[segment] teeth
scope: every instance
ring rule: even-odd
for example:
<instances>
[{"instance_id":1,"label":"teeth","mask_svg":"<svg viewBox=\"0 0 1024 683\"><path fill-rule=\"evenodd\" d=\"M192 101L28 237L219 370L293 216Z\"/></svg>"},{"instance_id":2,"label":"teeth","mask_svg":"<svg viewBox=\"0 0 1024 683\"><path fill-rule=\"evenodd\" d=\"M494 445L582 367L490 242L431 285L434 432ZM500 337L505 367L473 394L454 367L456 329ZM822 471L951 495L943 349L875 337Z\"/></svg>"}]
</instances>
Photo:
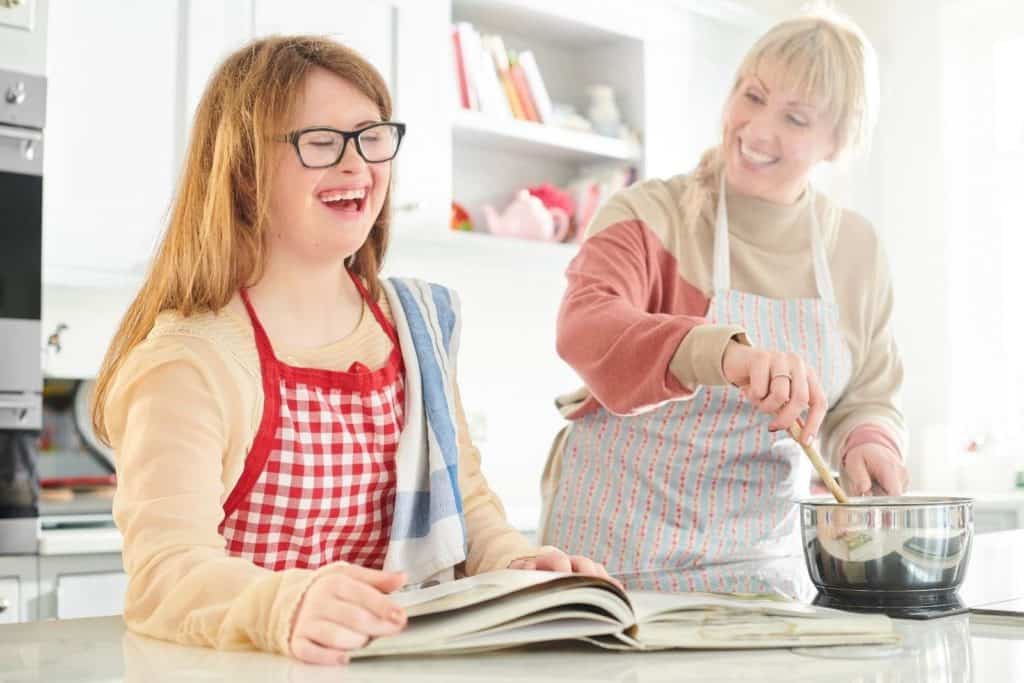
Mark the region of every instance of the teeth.
<instances>
[{"instance_id":1,"label":"teeth","mask_svg":"<svg viewBox=\"0 0 1024 683\"><path fill-rule=\"evenodd\" d=\"M757 164L769 164L778 160L778 157L775 157L759 153L746 147L742 141L740 143L740 154L750 161Z\"/></svg>"},{"instance_id":2,"label":"teeth","mask_svg":"<svg viewBox=\"0 0 1024 683\"><path fill-rule=\"evenodd\" d=\"M346 200L361 199L365 198L366 192L365 188L361 189L328 191L320 194L319 197L322 201L331 202L342 200Z\"/></svg>"}]
</instances>

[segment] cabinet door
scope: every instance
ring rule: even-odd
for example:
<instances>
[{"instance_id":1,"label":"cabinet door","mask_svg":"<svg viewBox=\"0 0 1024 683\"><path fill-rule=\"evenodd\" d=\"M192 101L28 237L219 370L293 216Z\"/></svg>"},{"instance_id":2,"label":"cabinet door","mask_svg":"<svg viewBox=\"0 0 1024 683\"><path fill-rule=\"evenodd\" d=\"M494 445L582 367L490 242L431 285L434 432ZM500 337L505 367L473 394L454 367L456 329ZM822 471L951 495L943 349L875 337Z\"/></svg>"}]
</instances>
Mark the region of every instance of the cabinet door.
<instances>
[{"instance_id":1,"label":"cabinet door","mask_svg":"<svg viewBox=\"0 0 1024 683\"><path fill-rule=\"evenodd\" d=\"M73 286L46 284L43 291L42 327L43 367L44 376L71 379L89 379L97 376L102 360L124 314L136 294L136 289L129 287L87 288Z\"/></svg>"},{"instance_id":2,"label":"cabinet door","mask_svg":"<svg viewBox=\"0 0 1024 683\"><path fill-rule=\"evenodd\" d=\"M0 624L19 623L36 619L37 573L37 561L35 555L15 555L0 556Z\"/></svg>"},{"instance_id":3,"label":"cabinet door","mask_svg":"<svg viewBox=\"0 0 1024 683\"><path fill-rule=\"evenodd\" d=\"M83 555L40 555L38 574L38 619L91 617L117 615L123 613L124 597L128 580L122 569L122 559L120 553Z\"/></svg>"},{"instance_id":4,"label":"cabinet door","mask_svg":"<svg viewBox=\"0 0 1024 683\"><path fill-rule=\"evenodd\" d=\"M178 97L177 73L180 3L172 0L128 4L119 0L94 0L88 3L66 2L49 4L47 142L44 163L44 279L79 284L89 283L92 274L100 278L112 272L139 276L144 270L165 220L176 174Z\"/></svg>"},{"instance_id":5,"label":"cabinet door","mask_svg":"<svg viewBox=\"0 0 1024 683\"><path fill-rule=\"evenodd\" d=\"M450 98L446 98L448 58L447 29L449 10L445 0L372 0L363 3L310 0L297 4L282 3L275 0L253 0L251 21L254 36L293 33L310 33L327 35L355 49L372 63L387 81L395 104L394 118L408 124L408 133L394 167L393 192L393 220L397 223L442 229L447 220L450 191Z\"/></svg>"},{"instance_id":6,"label":"cabinet door","mask_svg":"<svg viewBox=\"0 0 1024 683\"><path fill-rule=\"evenodd\" d=\"M259 37L274 34L305 34L326 35L355 49L372 63L392 85L392 64L391 55L392 45L392 3L384 0L373 0L361 2L338 2L334 0L304 0L300 3L285 3L278 0L253 0L252 7L253 37Z\"/></svg>"},{"instance_id":7,"label":"cabinet door","mask_svg":"<svg viewBox=\"0 0 1024 683\"><path fill-rule=\"evenodd\" d=\"M20 586L20 581L16 578L2 578L0 581L0 624L18 623L20 620L20 605L21 601Z\"/></svg>"},{"instance_id":8,"label":"cabinet door","mask_svg":"<svg viewBox=\"0 0 1024 683\"><path fill-rule=\"evenodd\" d=\"M127 576L122 572L101 573L59 576L57 580L57 619L66 619L119 615L123 613L125 592L127 585Z\"/></svg>"}]
</instances>

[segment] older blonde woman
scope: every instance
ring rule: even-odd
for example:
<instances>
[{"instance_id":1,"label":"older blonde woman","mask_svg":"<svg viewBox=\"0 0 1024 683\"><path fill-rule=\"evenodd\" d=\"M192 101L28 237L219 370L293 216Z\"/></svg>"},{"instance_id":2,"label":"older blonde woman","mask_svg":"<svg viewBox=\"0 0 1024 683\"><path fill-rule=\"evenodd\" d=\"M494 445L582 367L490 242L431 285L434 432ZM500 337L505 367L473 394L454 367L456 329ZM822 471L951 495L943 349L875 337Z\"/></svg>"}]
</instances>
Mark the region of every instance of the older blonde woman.
<instances>
[{"instance_id":1,"label":"older blonde woman","mask_svg":"<svg viewBox=\"0 0 1024 683\"><path fill-rule=\"evenodd\" d=\"M558 352L582 377L586 387L560 403L571 424L560 434L545 472L543 541L593 557L617 572L663 567L691 566L782 552L795 527L794 498L806 493L809 476L804 457L786 429L801 420L806 442L818 439L854 494L901 493L908 479L902 462L903 420L895 401L903 373L891 330L892 294L888 266L874 229L858 214L840 209L811 186L809 176L818 164L847 156L867 143L877 108L877 78L871 47L856 27L836 18L806 17L779 23L757 42L741 64L724 111L721 143L706 152L693 173L640 183L613 196L588 227L587 238L567 272L568 284L558 319Z\"/></svg>"}]
</instances>

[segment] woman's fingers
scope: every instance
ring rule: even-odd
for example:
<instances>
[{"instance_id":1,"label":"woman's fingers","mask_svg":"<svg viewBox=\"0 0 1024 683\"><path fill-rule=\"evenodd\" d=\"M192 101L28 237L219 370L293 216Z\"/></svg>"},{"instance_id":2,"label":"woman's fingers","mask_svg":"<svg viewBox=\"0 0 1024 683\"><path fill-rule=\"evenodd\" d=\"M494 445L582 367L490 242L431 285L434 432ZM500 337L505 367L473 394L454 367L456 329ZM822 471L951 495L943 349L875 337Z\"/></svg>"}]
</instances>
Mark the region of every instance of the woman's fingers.
<instances>
[{"instance_id":1,"label":"woman's fingers","mask_svg":"<svg viewBox=\"0 0 1024 683\"><path fill-rule=\"evenodd\" d=\"M406 617L403 609L374 586L345 576L337 576L338 581L332 585L332 593L337 599L363 608L381 620L400 628L405 625Z\"/></svg>"},{"instance_id":2,"label":"woman's fingers","mask_svg":"<svg viewBox=\"0 0 1024 683\"><path fill-rule=\"evenodd\" d=\"M319 665L327 665L348 664L350 660L349 653L322 646L303 636L294 636L291 646L291 650L294 657L304 662Z\"/></svg>"},{"instance_id":3,"label":"woman's fingers","mask_svg":"<svg viewBox=\"0 0 1024 683\"><path fill-rule=\"evenodd\" d=\"M404 572L391 572L367 568L352 564L345 564L339 567L339 572L356 580L372 586L385 593L389 593L400 588L405 584L407 578Z\"/></svg>"},{"instance_id":4,"label":"woman's fingers","mask_svg":"<svg viewBox=\"0 0 1024 683\"><path fill-rule=\"evenodd\" d=\"M747 386L747 398L757 405L768 397L770 388L771 360L770 354L763 353L752 354L749 370L749 382Z\"/></svg>"},{"instance_id":5,"label":"woman's fingers","mask_svg":"<svg viewBox=\"0 0 1024 683\"><path fill-rule=\"evenodd\" d=\"M603 565L583 556L574 555L570 557L572 564L574 573L598 577L610 581L620 588L624 590L623 584L611 576Z\"/></svg>"},{"instance_id":6,"label":"woman's fingers","mask_svg":"<svg viewBox=\"0 0 1024 683\"><path fill-rule=\"evenodd\" d=\"M844 487L847 492L855 496L864 496L869 494L872 486L871 478L866 466L863 458L859 457L854 457L852 451L845 456L845 466L843 469L843 474L847 480Z\"/></svg>"},{"instance_id":7,"label":"woman's fingers","mask_svg":"<svg viewBox=\"0 0 1024 683\"><path fill-rule=\"evenodd\" d=\"M794 424L808 406L810 391L808 385L807 373L802 362L798 357L790 358L788 377L789 387L789 394L788 399L782 406L769 428L774 430L787 429ZM783 382L788 378L780 377L778 381Z\"/></svg>"},{"instance_id":8,"label":"woman's fingers","mask_svg":"<svg viewBox=\"0 0 1024 683\"><path fill-rule=\"evenodd\" d=\"M807 417L802 432L802 441L808 445L816 438L827 411L827 399L816 373L808 367L808 384L810 393Z\"/></svg>"},{"instance_id":9,"label":"woman's fingers","mask_svg":"<svg viewBox=\"0 0 1024 683\"><path fill-rule=\"evenodd\" d=\"M873 482L875 482L885 495L894 496L902 495L904 488L904 480L905 470L890 458L877 457L865 458L865 464Z\"/></svg>"},{"instance_id":10,"label":"woman's fingers","mask_svg":"<svg viewBox=\"0 0 1024 683\"><path fill-rule=\"evenodd\" d=\"M332 605L330 613L327 617L329 621L342 627L360 636L371 637L377 637L394 635L401 631L405 624L405 618L400 623L378 616L362 606L351 602L339 600ZM363 642L349 647L359 647L366 643L364 638Z\"/></svg>"},{"instance_id":11,"label":"woman's fingers","mask_svg":"<svg viewBox=\"0 0 1024 683\"><path fill-rule=\"evenodd\" d=\"M770 366L769 384L767 394L758 407L761 411L771 414L776 414L789 402L793 381L793 376L789 358L777 353Z\"/></svg>"},{"instance_id":12,"label":"woman's fingers","mask_svg":"<svg viewBox=\"0 0 1024 683\"><path fill-rule=\"evenodd\" d=\"M304 631L303 636L315 644L325 648L342 652L362 648L370 639L369 635L332 619L320 619L310 623ZM345 620L350 620L354 617L347 616Z\"/></svg>"},{"instance_id":13,"label":"woman's fingers","mask_svg":"<svg viewBox=\"0 0 1024 683\"><path fill-rule=\"evenodd\" d=\"M569 556L560 551L550 551L536 557L536 568L542 570L562 572L573 572L572 562Z\"/></svg>"},{"instance_id":14,"label":"woman's fingers","mask_svg":"<svg viewBox=\"0 0 1024 683\"><path fill-rule=\"evenodd\" d=\"M803 429L805 443L810 443L818 434L827 409L827 400L816 373L804 363L800 355L750 348L741 361L746 365L747 383L740 382L736 384L746 399L762 412L774 416L769 425L772 431L787 429L798 421L805 412L807 416Z\"/></svg>"}]
</instances>

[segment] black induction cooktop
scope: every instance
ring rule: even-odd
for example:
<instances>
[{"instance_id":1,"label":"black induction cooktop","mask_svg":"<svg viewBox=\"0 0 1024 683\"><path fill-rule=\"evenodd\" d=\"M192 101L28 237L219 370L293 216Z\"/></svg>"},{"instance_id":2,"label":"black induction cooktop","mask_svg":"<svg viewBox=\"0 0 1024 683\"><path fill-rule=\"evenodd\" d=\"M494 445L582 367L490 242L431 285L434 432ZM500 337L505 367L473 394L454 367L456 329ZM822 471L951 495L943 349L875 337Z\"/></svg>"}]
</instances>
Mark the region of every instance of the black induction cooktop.
<instances>
[{"instance_id":1,"label":"black induction cooktop","mask_svg":"<svg viewBox=\"0 0 1024 683\"><path fill-rule=\"evenodd\" d=\"M923 620L951 616L968 612L968 607L953 590L944 592L924 592L882 593L868 592L857 595L837 595L819 591L812 602L816 605L853 612L884 614L892 618Z\"/></svg>"}]
</instances>

